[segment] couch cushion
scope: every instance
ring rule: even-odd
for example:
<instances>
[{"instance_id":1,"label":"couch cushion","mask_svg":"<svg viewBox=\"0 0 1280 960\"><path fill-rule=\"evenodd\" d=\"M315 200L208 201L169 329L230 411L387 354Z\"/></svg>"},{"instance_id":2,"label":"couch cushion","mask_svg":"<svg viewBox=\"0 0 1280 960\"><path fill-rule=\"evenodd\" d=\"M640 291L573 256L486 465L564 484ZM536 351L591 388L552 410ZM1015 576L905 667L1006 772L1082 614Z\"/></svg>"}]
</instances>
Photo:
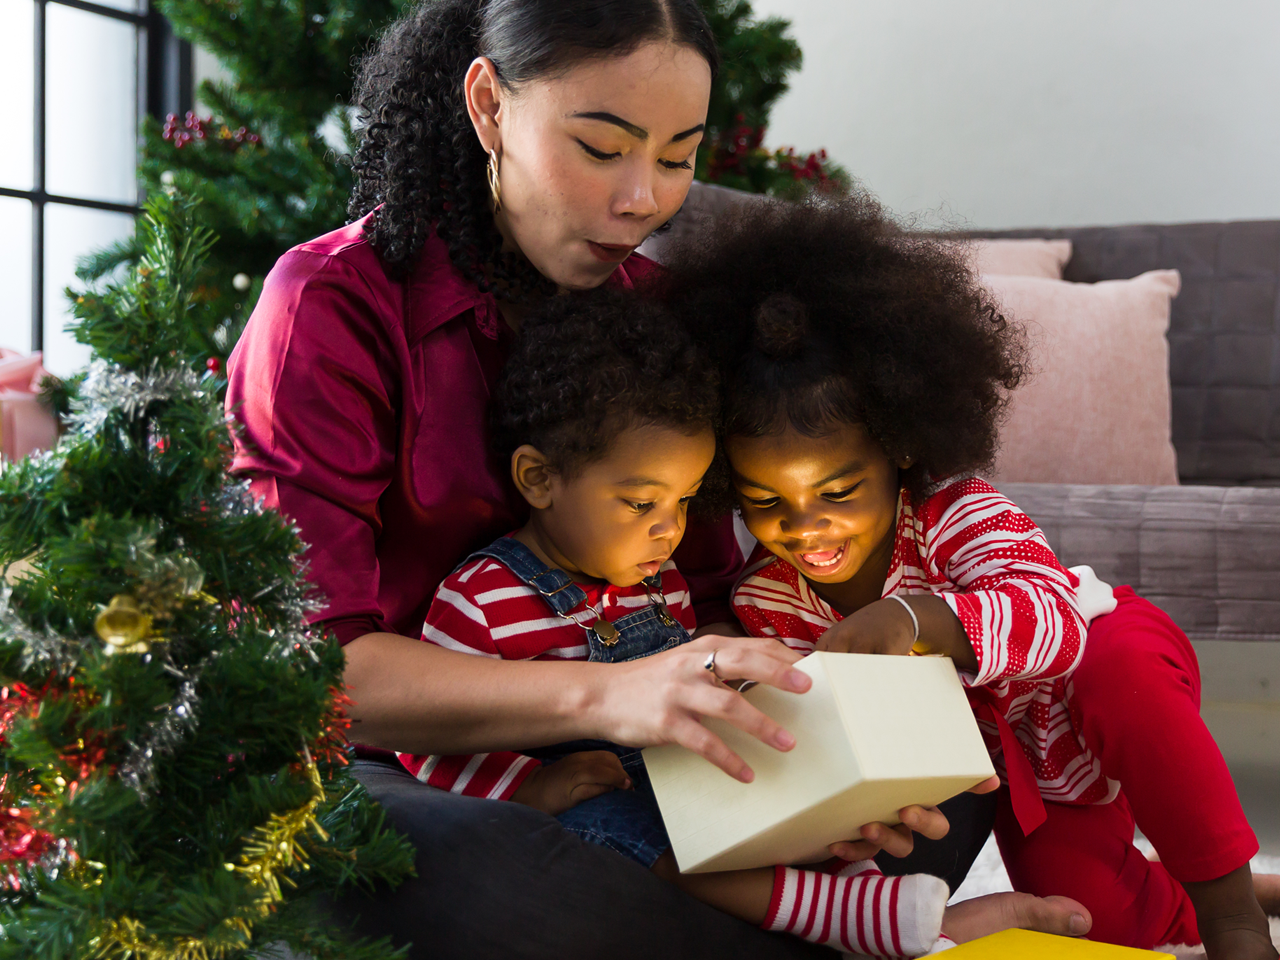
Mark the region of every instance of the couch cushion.
<instances>
[{"instance_id":1,"label":"couch cushion","mask_svg":"<svg viewBox=\"0 0 1280 960\"><path fill-rule=\"evenodd\" d=\"M975 273L1040 277L1048 279L1062 279L1064 267L1071 258L1072 246L1070 241L1061 239L1051 240L1028 238L1015 239L993 239L966 241L969 258Z\"/></svg>"},{"instance_id":2,"label":"couch cushion","mask_svg":"<svg viewBox=\"0 0 1280 960\"><path fill-rule=\"evenodd\" d=\"M1170 439L1170 404L1166 334L1171 300L1179 289L1176 271L1154 271L1129 280L1082 284L1033 277L985 276L981 279L1010 318L1025 322L1031 345L1032 378L1014 393L1003 429L995 475L996 480L1033 482L1177 484L1175 454Z\"/></svg>"},{"instance_id":3,"label":"couch cushion","mask_svg":"<svg viewBox=\"0 0 1280 960\"><path fill-rule=\"evenodd\" d=\"M1052 229L1036 228L972 233L978 237L1059 237L1073 240L1073 255L1064 272L1064 279L1083 282L1128 278L1153 269L1178 269L1184 286L1173 306L1169 334L1173 416L1172 435L1178 458L1178 471L1184 482L1280 484L1280 220Z\"/></svg>"},{"instance_id":4,"label":"couch cushion","mask_svg":"<svg viewBox=\"0 0 1280 960\"><path fill-rule=\"evenodd\" d=\"M998 487L1039 525L1064 565L1090 564L1100 578L1116 586L1127 584L1167 612L1193 640L1280 641L1280 488L1192 486L1174 487L1001 483Z\"/></svg>"}]
</instances>

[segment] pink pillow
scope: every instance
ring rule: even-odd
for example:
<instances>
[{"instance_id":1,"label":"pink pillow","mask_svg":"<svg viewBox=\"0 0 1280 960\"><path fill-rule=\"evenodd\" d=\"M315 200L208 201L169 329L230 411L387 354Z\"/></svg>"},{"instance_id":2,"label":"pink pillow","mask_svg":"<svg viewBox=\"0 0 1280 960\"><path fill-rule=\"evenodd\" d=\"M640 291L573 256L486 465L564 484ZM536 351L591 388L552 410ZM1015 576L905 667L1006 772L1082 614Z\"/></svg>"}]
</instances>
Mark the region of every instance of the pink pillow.
<instances>
[{"instance_id":1,"label":"pink pillow","mask_svg":"<svg viewBox=\"0 0 1280 960\"><path fill-rule=\"evenodd\" d=\"M1033 376L1014 393L1002 434L994 481L1163 485L1178 483L1175 454L1171 441L1171 398L1168 371L1167 332L1172 301L1181 286L1178 271L1158 269L1128 280L1081 284L1033 277L988 275L981 278L1009 318L1026 322L1030 343Z\"/></svg>"},{"instance_id":2,"label":"pink pillow","mask_svg":"<svg viewBox=\"0 0 1280 960\"><path fill-rule=\"evenodd\" d=\"M39 351L26 356L16 350L0 347L0 458L13 462L38 450L50 449L57 443L58 431L56 418L50 410L38 401L39 381L47 374L41 364L42 355Z\"/></svg>"},{"instance_id":3,"label":"pink pillow","mask_svg":"<svg viewBox=\"0 0 1280 960\"><path fill-rule=\"evenodd\" d=\"M967 256L975 273L1015 276L1030 276L1061 280L1064 268L1073 253L1071 240L1021 239L983 239L965 242Z\"/></svg>"}]
</instances>

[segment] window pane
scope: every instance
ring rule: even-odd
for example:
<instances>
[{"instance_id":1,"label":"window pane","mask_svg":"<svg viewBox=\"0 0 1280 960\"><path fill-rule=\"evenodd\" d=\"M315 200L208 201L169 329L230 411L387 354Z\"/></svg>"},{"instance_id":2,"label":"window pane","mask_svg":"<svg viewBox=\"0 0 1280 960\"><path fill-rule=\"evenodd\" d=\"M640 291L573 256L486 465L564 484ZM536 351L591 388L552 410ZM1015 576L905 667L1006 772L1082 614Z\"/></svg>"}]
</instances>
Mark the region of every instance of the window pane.
<instances>
[{"instance_id":1,"label":"window pane","mask_svg":"<svg viewBox=\"0 0 1280 960\"><path fill-rule=\"evenodd\" d=\"M4 149L0 150L0 185L27 190L33 187L34 3L29 0L5 0L2 27L0 31L0 102L0 130L4 131Z\"/></svg>"},{"instance_id":2,"label":"window pane","mask_svg":"<svg viewBox=\"0 0 1280 960\"><path fill-rule=\"evenodd\" d=\"M142 0L92 0L97 4L133 13L139 13L144 12Z\"/></svg>"},{"instance_id":3,"label":"window pane","mask_svg":"<svg viewBox=\"0 0 1280 960\"><path fill-rule=\"evenodd\" d=\"M28 201L0 196L0 234L4 239L3 247L5 254L0 257L0 346L28 353L31 348L31 238L32 234L31 205Z\"/></svg>"},{"instance_id":4,"label":"window pane","mask_svg":"<svg viewBox=\"0 0 1280 960\"><path fill-rule=\"evenodd\" d=\"M90 351L62 329L73 318L63 288L83 286L74 274L77 260L81 257L131 235L135 220L131 215L53 204L45 207L44 366L58 376L68 376L87 364Z\"/></svg>"},{"instance_id":5,"label":"window pane","mask_svg":"<svg viewBox=\"0 0 1280 960\"><path fill-rule=\"evenodd\" d=\"M136 202L135 155L137 135L137 30L132 25L58 4L47 5L46 84L47 190L55 194L130 203Z\"/></svg>"}]
</instances>

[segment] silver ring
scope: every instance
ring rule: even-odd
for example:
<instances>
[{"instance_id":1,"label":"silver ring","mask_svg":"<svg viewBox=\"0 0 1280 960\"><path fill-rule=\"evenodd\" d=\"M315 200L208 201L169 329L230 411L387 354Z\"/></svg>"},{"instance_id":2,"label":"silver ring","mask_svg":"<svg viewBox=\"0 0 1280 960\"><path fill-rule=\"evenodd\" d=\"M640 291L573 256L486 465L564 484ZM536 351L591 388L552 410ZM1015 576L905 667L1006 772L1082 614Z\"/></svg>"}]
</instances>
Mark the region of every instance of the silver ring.
<instances>
[{"instance_id":1,"label":"silver ring","mask_svg":"<svg viewBox=\"0 0 1280 960\"><path fill-rule=\"evenodd\" d=\"M714 649L704 661L703 668L714 676L717 681L723 682L716 671L715 659L718 651Z\"/></svg>"}]
</instances>

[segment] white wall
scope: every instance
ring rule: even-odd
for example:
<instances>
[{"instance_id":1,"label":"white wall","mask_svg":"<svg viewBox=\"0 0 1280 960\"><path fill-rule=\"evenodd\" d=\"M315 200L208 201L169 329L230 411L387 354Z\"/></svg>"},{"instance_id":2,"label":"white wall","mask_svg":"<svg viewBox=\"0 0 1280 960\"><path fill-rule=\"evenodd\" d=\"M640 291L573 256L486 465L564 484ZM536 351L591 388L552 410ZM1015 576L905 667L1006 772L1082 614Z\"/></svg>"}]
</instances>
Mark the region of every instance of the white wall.
<instances>
[{"instance_id":1,"label":"white wall","mask_svg":"<svg viewBox=\"0 0 1280 960\"><path fill-rule=\"evenodd\" d=\"M193 85L197 91L201 82L207 79L217 82L229 79L230 75L223 67L215 56L200 46L193 45ZM209 111L209 107L197 98L195 108L198 113L202 114Z\"/></svg>"},{"instance_id":2,"label":"white wall","mask_svg":"<svg viewBox=\"0 0 1280 960\"><path fill-rule=\"evenodd\" d=\"M944 221L981 228L1190 221L1241 218L1280 218L1280 2L1276 0L752 0L756 14L787 17L806 57L803 69L775 110L766 145L826 149L891 207L904 213L941 210Z\"/></svg>"}]
</instances>

